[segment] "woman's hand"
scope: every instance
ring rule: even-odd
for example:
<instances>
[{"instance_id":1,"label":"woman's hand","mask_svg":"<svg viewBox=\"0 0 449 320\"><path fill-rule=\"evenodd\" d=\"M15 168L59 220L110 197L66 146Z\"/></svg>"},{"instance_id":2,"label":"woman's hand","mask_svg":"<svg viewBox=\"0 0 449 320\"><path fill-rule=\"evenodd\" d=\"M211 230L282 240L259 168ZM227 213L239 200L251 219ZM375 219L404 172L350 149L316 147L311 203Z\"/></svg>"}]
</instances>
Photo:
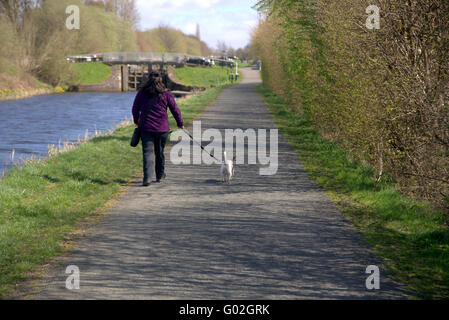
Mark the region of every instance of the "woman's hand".
<instances>
[{"instance_id":1,"label":"woman's hand","mask_svg":"<svg viewBox=\"0 0 449 320\"><path fill-rule=\"evenodd\" d=\"M178 126L179 129L184 129L184 126Z\"/></svg>"}]
</instances>

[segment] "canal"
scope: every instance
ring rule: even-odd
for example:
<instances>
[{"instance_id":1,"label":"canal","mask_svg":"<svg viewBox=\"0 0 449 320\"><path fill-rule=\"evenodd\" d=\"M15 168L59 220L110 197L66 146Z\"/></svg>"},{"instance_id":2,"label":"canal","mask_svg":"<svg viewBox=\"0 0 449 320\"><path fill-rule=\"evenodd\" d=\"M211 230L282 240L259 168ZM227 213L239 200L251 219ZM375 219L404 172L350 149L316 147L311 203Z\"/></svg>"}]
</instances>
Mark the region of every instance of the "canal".
<instances>
[{"instance_id":1,"label":"canal","mask_svg":"<svg viewBox=\"0 0 449 320\"><path fill-rule=\"evenodd\" d=\"M32 157L42 157L48 155L48 144L57 146L59 142L64 143L65 141L76 142L79 137L84 137L87 129L90 135L96 130L104 132L110 129L114 129L114 125L126 120L132 120L131 108L136 92L129 92L125 93L72 93L41 95L19 100L0 101L0 173L8 170L11 166L11 155L14 149L14 159L19 162Z\"/></svg>"}]
</instances>

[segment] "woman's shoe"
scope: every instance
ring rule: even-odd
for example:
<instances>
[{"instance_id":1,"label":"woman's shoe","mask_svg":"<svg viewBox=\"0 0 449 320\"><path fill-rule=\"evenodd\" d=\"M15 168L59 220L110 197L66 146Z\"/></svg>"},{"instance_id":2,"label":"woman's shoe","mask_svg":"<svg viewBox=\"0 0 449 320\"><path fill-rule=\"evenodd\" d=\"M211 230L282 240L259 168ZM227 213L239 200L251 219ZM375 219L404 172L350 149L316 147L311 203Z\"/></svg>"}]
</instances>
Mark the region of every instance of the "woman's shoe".
<instances>
[{"instance_id":1,"label":"woman's shoe","mask_svg":"<svg viewBox=\"0 0 449 320\"><path fill-rule=\"evenodd\" d=\"M151 183L147 181L143 181L142 186L144 186L145 187L150 185Z\"/></svg>"},{"instance_id":2,"label":"woman's shoe","mask_svg":"<svg viewBox=\"0 0 449 320\"><path fill-rule=\"evenodd\" d=\"M166 174L164 173L162 177L157 179L156 182L160 182L162 180L166 178Z\"/></svg>"}]
</instances>

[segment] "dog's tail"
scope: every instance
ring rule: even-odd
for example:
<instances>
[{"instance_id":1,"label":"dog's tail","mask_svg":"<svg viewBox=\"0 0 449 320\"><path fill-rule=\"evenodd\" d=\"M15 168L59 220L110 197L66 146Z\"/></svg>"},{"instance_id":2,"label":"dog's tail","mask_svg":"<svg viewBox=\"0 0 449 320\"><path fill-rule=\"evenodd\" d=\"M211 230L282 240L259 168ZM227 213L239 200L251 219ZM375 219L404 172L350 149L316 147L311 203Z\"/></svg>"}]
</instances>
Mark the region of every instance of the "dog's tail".
<instances>
[{"instance_id":1,"label":"dog's tail","mask_svg":"<svg viewBox=\"0 0 449 320\"><path fill-rule=\"evenodd\" d=\"M224 151L223 154L224 159L223 162L227 161L226 160L226 151Z\"/></svg>"}]
</instances>

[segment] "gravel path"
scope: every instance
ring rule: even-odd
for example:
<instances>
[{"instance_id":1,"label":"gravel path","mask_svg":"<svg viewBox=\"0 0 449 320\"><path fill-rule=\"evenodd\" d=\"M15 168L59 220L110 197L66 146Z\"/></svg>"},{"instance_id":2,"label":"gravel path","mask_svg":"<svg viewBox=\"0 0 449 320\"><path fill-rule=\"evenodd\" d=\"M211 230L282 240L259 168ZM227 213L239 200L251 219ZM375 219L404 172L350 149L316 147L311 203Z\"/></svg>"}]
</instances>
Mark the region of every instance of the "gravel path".
<instances>
[{"instance_id":1,"label":"gravel path","mask_svg":"<svg viewBox=\"0 0 449 320\"><path fill-rule=\"evenodd\" d=\"M91 229L88 236L82 239L74 250L64 258L62 264L52 268L41 292L31 297L37 299L402 299L407 297L406 292L381 271L380 290L367 290L365 285L367 265L380 265L381 261L360 238L358 232L344 217L328 197L309 177L299 162L296 153L286 142L283 136L279 135L279 168L275 176L259 176L259 165L237 165L235 180L229 186L220 182L219 165L172 165L167 149L167 178L163 183L144 188L137 181L109 211L101 223ZM241 84L225 89L217 101L197 119L202 121L203 130L210 128L277 128L259 95L253 90L260 82L258 71L244 69L244 80ZM80 290L65 289L66 265L77 265L80 270Z\"/></svg>"}]
</instances>

